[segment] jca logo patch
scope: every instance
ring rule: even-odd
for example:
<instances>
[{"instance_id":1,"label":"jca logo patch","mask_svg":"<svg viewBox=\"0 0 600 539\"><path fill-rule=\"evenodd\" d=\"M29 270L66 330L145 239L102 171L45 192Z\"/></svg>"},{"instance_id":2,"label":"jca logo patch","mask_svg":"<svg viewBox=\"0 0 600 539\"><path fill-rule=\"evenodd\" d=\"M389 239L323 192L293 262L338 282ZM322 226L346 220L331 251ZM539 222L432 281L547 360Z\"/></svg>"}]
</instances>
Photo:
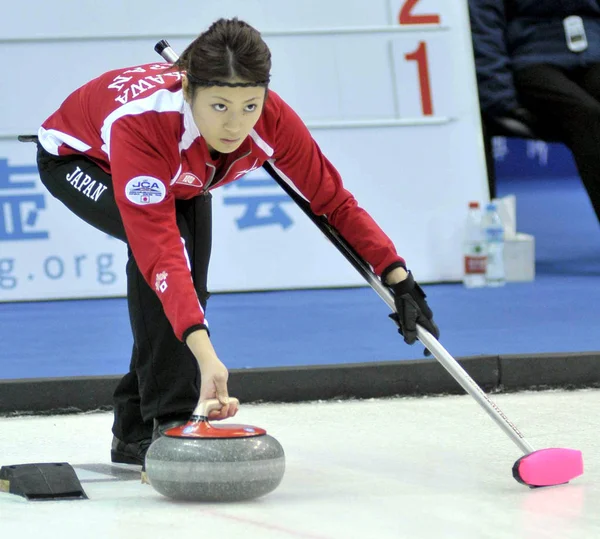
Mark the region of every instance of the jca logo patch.
<instances>
[{"instance_id":1,"label":"jca logo patch","mask_svg":"<svg viewBox=\"0 0 600 539\"><path fill-rule=\"evenodd\" d=\"M140 205L152 204L161 202L166 197L166 188L162 182L155 178L147 176L139 176L132 179L126 185L125 191L127 199L135 204Z\"/></svg>"}]
</instances>

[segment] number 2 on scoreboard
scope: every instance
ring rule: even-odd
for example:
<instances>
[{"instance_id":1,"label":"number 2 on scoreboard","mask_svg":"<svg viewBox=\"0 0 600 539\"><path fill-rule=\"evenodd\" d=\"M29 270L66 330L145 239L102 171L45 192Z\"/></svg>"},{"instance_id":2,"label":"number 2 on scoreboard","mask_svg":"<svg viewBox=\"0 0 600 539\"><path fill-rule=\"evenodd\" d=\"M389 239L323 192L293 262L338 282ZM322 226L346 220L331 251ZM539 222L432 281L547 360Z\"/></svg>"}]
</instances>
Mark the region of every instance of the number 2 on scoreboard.
<instances>
[{"instance_id":1,"label":"number 2 on scoreboard","mask_svg":"<svg viewBox=\"0 0 600 539\"><path fill-rule=\"evenodd\" d=\"M413 9L420 0L404 0L398 16L398 20L401 25L432 24L440 24L440 16L437 14L412 14Z\"/></svg>"}]
</instances>

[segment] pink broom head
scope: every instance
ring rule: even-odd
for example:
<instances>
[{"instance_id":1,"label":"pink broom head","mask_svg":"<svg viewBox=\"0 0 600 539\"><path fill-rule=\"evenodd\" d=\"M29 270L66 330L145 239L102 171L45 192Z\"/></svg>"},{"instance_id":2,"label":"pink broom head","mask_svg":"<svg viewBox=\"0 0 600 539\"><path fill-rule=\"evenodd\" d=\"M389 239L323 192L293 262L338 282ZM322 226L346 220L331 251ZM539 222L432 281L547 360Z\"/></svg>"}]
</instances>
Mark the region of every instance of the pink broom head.
<instances>
[{"instance_id":1,"label":"pink broom head","mask_svg":"<svg viewBox=\"0 0 600 539\"><path fill-rule=\"evenodd\" d=\"M513 476L519 482L533 488L538 487L552 486L566 483L583 474L583 460L581 451L571 449L553 448L535 451L524 456L515 462L513 469Z\"/></svg>"}]
</instances>

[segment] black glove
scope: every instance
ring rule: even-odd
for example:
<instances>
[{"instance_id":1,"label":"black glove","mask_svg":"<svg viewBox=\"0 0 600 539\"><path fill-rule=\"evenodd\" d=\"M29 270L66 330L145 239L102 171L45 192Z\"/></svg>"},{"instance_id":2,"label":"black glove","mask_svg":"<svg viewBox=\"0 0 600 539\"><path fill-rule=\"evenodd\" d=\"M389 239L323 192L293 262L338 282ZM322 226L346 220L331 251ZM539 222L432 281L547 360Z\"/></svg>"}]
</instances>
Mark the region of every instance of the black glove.
<instances>
[{"instance_id":1,"label":"black glove","mask_svg":"<svg viewBox=\"0 0 600 539\"><path fill-rule=\"evenodd\" d=\"M433 314L425 299L426 295L421 288L415 281L410 271L408 277L399 283L389 286L393 290L396 313L389 315L398 325L398 332L403 336L406 343L410 345L414 344L417 339L416 323L420 324L423 328L427 330L437 338L439 338L439 330L433 319ZM425 356L430 355L429 351L425 350Z\"/></svg>"}]
</instances>

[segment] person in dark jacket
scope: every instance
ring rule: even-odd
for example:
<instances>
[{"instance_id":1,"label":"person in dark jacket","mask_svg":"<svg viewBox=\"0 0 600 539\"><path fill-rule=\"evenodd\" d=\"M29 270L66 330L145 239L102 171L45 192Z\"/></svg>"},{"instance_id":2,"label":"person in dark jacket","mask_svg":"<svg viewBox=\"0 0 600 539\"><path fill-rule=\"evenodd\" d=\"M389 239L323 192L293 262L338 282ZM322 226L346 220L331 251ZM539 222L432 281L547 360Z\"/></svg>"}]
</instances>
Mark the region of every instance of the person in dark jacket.
<instances>
[{"instance_id":1,"label":"person in dark jacket","mask_svg":"<svg viewBox=\"0 0 600 539\"><path fill-rule=\"evenodd\" d=\"M578 170L600 222L600 0L469 0L471 26L481 109L484 121L500 117L515 118L539 133L553 133L570 148L574 156Z\"/></svg>"}]
</instances>

